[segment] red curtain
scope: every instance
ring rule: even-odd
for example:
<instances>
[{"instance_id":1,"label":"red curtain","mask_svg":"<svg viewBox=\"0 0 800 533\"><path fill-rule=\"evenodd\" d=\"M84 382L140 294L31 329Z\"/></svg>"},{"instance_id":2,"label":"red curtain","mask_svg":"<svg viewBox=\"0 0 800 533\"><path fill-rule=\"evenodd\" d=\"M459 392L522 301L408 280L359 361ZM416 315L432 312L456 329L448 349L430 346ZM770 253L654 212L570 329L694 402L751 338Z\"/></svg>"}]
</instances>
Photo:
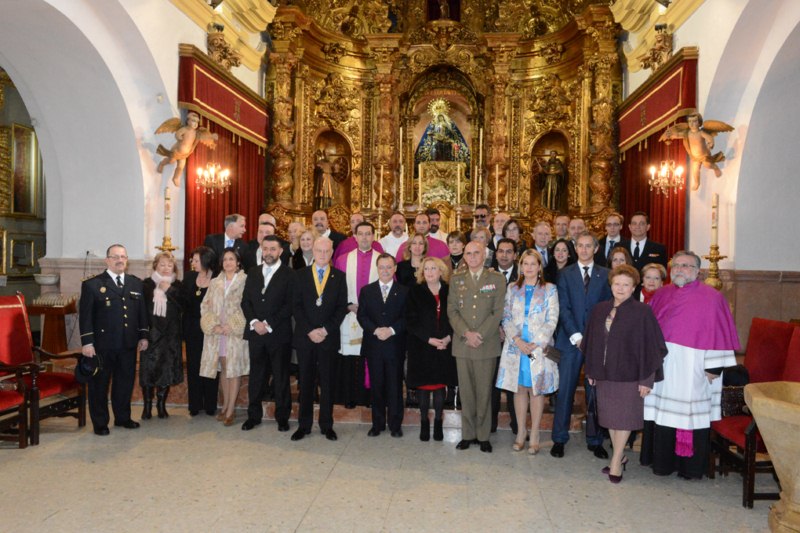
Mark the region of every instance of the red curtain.
<instances>
[{"instance_id":1,"label":"red curtain","mask_svg":"<svg viewBox=\"0 0 800 533\"><path fill-rule=\"evenodd\" d=\"M647 239L664 244L670 257L678 250L685 248L687 183L682 190L673 190L666 196L655 190L650 191L648 183L650 165L658 166L662 160L673 160L687 169L684 178L688 183L688 165L687 154L681 142L672 142L669 146L657 140L663 132L657 132L638 145L625 151L621 169L620 211L625 218L623 234L626 239L630 238L628 223L633 213L637 211L643 211L649 214L651 226Z\"/></svg>"},{"instance_id":2,"label":"red curtain","mask_svg":"<svg viewBox=\"0 0 800 533\"><path fill-rule=\"evenodd\" d=\"M224 219L227 214L238 213L246 217L247 227L246 240L255 238L257 219L262 209L264 190L265 157L257 145L233 134L215 123L203 121L211 132L219 135L216 148L212 151L201 144L187 160L186 198L185 203L185 265L188 269L189 253L197 246L202 245L207 234L223 232ZM214 196L197 188L196 169L205 167L208 162L218 163L224 168L229 168L232 174L231 185L226 193L215 192Z\"/></svg>"}]
</instances>

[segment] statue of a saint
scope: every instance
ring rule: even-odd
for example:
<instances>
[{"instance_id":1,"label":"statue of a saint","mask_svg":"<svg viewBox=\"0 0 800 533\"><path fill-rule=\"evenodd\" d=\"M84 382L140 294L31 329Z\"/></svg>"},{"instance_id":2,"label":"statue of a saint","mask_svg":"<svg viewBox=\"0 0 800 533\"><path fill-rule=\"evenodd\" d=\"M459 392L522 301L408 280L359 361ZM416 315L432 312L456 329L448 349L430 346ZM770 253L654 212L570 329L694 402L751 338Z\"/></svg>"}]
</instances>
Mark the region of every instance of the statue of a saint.
<instances>
[{"instance_id":1,"label":"statue of a saint","mask_svg":"<svg viewBox=\"0 0 800 533\"><path fill-rule=\"evenodd\" d=\"M541 192L541 200L542 206L555 211L559 210L560 199L562 192L566 185L567 172L563 162L559 159L556 150L551 150L549 159L542 164L538 156L534 159L538 167L538 181Z\"/></svg>"},{"instance_id":2,"label":"statue of a saint","mask_svg":"<svg viewBox=\"0 0 800 533\"><path fill-rule=\"evenodd\" d=\"M440 20L446 20L450 19L450 11L449 0L438 0L440 12Z\"/></svg>"}]
</instances>

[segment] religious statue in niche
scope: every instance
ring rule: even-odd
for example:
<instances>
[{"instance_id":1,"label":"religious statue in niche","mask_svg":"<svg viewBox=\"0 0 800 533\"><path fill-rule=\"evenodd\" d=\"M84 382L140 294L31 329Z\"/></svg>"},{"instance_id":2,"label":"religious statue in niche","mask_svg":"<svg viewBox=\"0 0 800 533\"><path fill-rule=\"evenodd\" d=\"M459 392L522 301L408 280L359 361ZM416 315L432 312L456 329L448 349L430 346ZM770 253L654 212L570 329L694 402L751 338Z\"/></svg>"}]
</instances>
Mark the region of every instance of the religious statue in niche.
<instances>
[{"instance_id":1,"label":"religious statue in niche","mask_svg":"<svg viewBox=\"0 0 800 533\"><path fill-rule=\"evenodd\" d=\"M702 166L713 170L716 177L720 177L722 172L716 164L725 160L724 154L720 151L712 154L714 146L714 138L718 133L734 131L733 127L726 123L714 120L708 120L704 122L701 114L696 112L687 116L687 122L668 127L659 140L669 144L672 139L682 138L684 147L688 153L691 161L690 168L691 190L695 191L699 189L700 181L700 171Z\"/></svg>"},{"instance_id":2,"label":"religious statue in niche","mask_svg":"<svg viewBox=\"0 0 800 533\"><path fill-rule=\"evenodd\" d=\"M177 141L169 150L159 143L157 153L164 157L156 168L160 174L166 165L175 163L176 165L173 175L173 183L176 187L180 187L180 178L186 163L186 159L193 153L197 146L201 142L213 150L216 146L218 134L212 134L206 127L200 127L200 117L196 112L190 111L187 115L186 124L182 126L180 118L172 118L163 122L155 132L157 134L174 132Z\"/></svg>"},{"instance_id":3,"label":"religious statue in niche","mask_svg":"<svg viewBox=\"0 0 800 533\"><path fill-rule=\"evenodd\" d=\"M558 153L554 150L550 152L549 159L543 162L539 157L533 157L536 167L534 171L538 178L538 184L541 191L541 203L543 207L555 211L559 210L561 196L566 189L567 177L567 171L565 165L558 157Z\"/></svg>"},{"instance_id":4,"label":"religious statue in niche","mask_svg":"<svg viewBox=\"0 0 800 533\"><path fill-rule=\"evenodd\" d=\"M326 209L333 206L335 197L339 199L339 203L343 202L342 190L345 186L350 173L350 166L348 158L340 153L335 144L330 143L316 150L316 162L314 172L315 197L314 201L315 209Z\"/></svg>"},{"instance_id":5,"label":"religious statue in niche","mask_svg":"<svg viewBox=\"0 0 800 533\"><path fill-rule=\"evenodd\" d=\"M417 147L415 155L415 163L439 161L464 162L469 170L470 152L466 142L457 125L449 116L449 102L441 97L431 101L428 108L432 118L427 126Z\"/></svg>"},{"instance_id":6,"label":"religious statue in niche","mask_svg":"<svg viewBox=\"0 0 800 533\"><path fill-rule=\"evenodd\" d=\"M460 4L459 0L427 0L427 12L429 21L440 20L447 20L460 21Z\"/></svg>"}]
</instances>

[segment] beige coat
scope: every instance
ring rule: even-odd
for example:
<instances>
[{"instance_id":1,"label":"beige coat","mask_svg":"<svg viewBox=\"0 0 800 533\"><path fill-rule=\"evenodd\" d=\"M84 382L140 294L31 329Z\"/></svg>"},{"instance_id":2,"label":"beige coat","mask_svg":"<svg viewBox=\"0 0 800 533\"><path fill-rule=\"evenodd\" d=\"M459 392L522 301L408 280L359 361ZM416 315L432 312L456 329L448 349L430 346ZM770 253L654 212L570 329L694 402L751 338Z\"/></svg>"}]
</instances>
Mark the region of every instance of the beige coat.
<instances>
[{"instance_id":1,"label":"beige coat","mask_svg":"<svg viewBox=\"0 0 800 533\"><path fill-rule=\"evenodd\" d=\"M242 297L247 274L240 271L236 275L226 294L224 283L225 273L221 274L212 280L201 304L201 328L204 334L204 340L200 368L200 375L204 377L215 378L219 368L218 363L219 345L222 335L212 334L214 326L228 324L232 329L232 334L227 337L227 350L226 377L235 377L249 374L249 356L248 341L243 338L246 322L241 306ZM221 322L223 308L225 316L225 321Z\"/></svg>"}]
</instances>

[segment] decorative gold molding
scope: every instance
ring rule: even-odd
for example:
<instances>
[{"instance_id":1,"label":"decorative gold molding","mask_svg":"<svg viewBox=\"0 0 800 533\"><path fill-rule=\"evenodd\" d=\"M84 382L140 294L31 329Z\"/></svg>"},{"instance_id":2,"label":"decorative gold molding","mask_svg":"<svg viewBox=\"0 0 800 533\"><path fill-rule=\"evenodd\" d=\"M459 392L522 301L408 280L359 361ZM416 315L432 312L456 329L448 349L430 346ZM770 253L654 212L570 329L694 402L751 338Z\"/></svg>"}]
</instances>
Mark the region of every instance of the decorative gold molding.
<instances>
[{"instance_id":1,"label":"decorative gold molding","mask_svg":"<svg viewBox=\"0 0 800 533\"><path fill-rule=\"evenodd\" d=\"M643 67L638 59L645 54L654 46L657 33L655 29L655 24L666 24L669 32L674 34L691 15L703 4L705 0L675 0L663 13L659 12L664 8L653 0L621 0L614 3L610 8L616 22L620 24L624 30L635 35L637 44L635 48L624 50L625 61L628 72L639 72Z\"/></svg>"},{"instance_id":2,"label":"decorative gold molding","mask_svg":"<svg viewBox=\"0 0 800 533\"><path fill-rule=\"evenodd\" d=\"M250 70L256 71L260 68L265 53L260 47L261 41L260 34L272 20L277 9L267 1L251 0L226 0L214 11L205 1L195 0L169 0L196 24L205 31L212 24L219 24L224 26L223 34L227 43L233 52L237 53L241 58L241 64ZM251 43L256 43L254 47Z\"/></svg>"}]
</instances>

